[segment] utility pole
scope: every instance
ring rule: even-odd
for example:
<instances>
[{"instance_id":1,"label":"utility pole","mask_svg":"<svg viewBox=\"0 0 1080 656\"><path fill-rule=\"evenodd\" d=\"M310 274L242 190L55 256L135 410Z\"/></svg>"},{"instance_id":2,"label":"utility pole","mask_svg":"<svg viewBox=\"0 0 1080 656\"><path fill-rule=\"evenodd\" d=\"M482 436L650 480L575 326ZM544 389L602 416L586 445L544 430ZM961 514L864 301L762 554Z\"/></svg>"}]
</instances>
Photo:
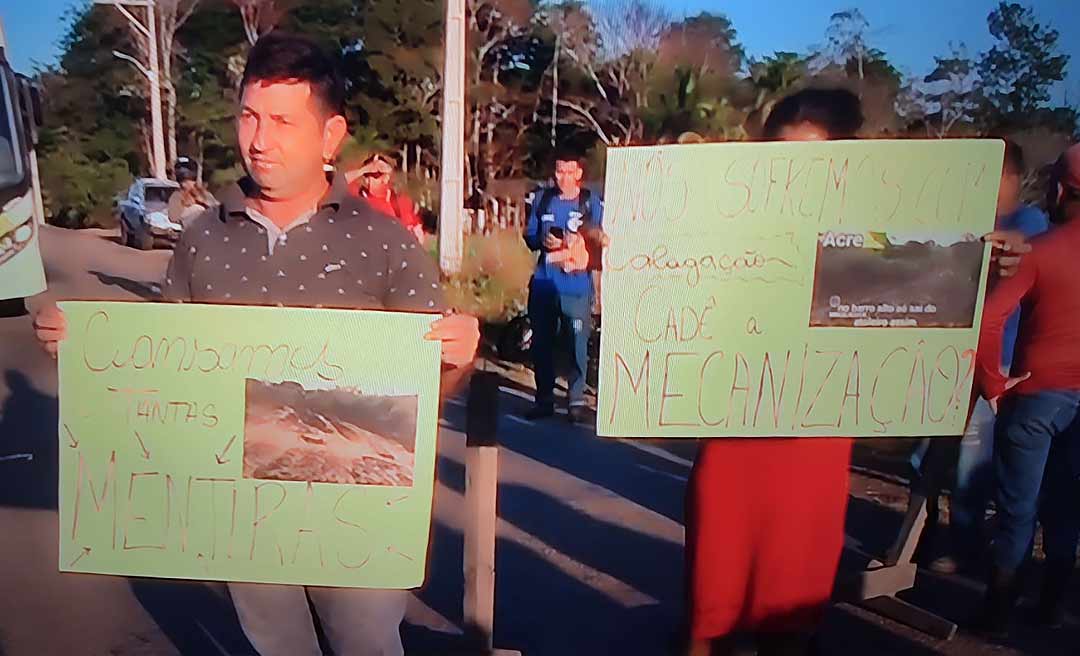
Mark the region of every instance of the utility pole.
<instances>
[{"instance_id":1,"label":"utility pole","mask_svg":"<svg viewBox=\"0 0 1080 656\"><path fill-rule=\"evenodd\" d=\"M154 0L94 0L94 4L114 6L148 42L148 66L130 55L115 50L111 53L116 57L133 64L148 81L150 86L150 105L153 153L151 159L153 175L161 180L166 178L166 160L161 105L160 80L160 68L155 10ZM147 21L145 25L128 10L128 7L145 7L147 15Z\"/></svg>"},{"instance_id":2,"label":"utility pole","mask_svg":"<svg viewBox=\"0 0 1080 656\"><path fill-rule=\"evenodd\" d=\"M465 51L466 41L465 0L447 0L446 13L442 113L441 191L439 229L439 248L440 266L444 276L460 273L463 253L464 169L464 149Z\"/></svg>"}]
</instances>

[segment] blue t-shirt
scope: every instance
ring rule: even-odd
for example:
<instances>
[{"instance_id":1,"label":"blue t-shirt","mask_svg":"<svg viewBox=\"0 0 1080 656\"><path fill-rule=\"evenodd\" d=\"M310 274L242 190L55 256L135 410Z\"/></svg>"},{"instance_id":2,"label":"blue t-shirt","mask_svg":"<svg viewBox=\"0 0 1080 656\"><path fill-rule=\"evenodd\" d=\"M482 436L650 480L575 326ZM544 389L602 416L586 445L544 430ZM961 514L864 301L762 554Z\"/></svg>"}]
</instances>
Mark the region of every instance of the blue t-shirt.
<instances>
[{"instance_id":1,"label":"blue t-shirt","mask_svg":"<svg viewBox=\"0 0 1080 656\"><path fill-rule=\"evenodd\" d=\"M561 198L558 192L553 195L542 217L537 215L545 190L540 190L535 194L524 236L526 243L531 250L540 252L534 278L534 284L551 284L558 293L569 296L585 296L591 294L592 288L591 276L585 271L565 273L559 264L548 264L543 244L545 238L552 227L557 227L567 232L576 232L581 226L582 215L579 199L568 200ZM601 226L603 207L598 193L589 191L589 205L590 223Z\"/></svg>"},{"instance_id":2,"label":"blue t-shirt","mask_svg":"<svg viewBox=\"0 0 1080 656\"><path fill-rule=\"evenodd\" d=\"M997 229L1002 230L1018 231L1030 239L1049 230L1049 222L1047 216L1038 208L1027 205L1021 205L1016 211L1000 218L997 225ZM1017 309L1009 318L1005 326L1003 334L1002 365L1007 369L1011 366L1020 320L1020 309Z\"/></svg>"}]
</instances>

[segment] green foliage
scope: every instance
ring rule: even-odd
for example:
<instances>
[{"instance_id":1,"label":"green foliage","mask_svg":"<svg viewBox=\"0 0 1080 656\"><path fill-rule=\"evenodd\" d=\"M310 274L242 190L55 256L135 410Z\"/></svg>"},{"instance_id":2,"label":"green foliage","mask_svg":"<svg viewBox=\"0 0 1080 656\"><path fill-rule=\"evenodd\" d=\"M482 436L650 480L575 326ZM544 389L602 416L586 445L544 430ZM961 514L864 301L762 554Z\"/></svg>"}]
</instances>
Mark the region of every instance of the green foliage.
<instances>
[{"instance_id":1,"label":"green foliage","mask_svg":"<svg viewBox=\"0 0 1080 656\"><path fill-rule=\"evenodd\" d=\"M1077 132L1077 111L1049 103L1051 86L1064 77L1068 57L1058 52L1059 34L1018 3L1000 2L987 19L994 46L974 59L952 55L938 57L936 70L902 88L899 72L872 43L870 24L857 9L837 12L825 28L824 45L812 53L781 52L749 62L734 26L724 15L707 13L672 22L662 5L643 0L542 3L535 0L469 0L468 7L466 142L468 185L477 200L494 180L549 177L552 136L590 150L590 178L601 175L605 145L670 142L689 132L708 140L745 139L778 97L811 85L846 85L862 97L870 135L919 128L937 136L1036 129L1071 136ZM376 149L409 153L409 172L399 182L412 196L436 202L440 146L444 7L442 0L277 0L276 26L311 35L341 56L349 87L347 110L351 130L340 159L348 164ZM133 66L112 56L114 50L136 54L125 20L111 7L88 5L70 12L59 65L40 74L47 102L39 153L47 215L56 223L75 226L107 222L115 196L125 191L134 177L148 174L147 84ZM240 13L229 0L205 0L177 34L174 80L177 93L177 150L203 163L204 179L215 189L243 174L235 143L236 86L249 48ZM485 297L503 297L488 274L479 274L462 287Z\"/></svg>"},{"instance_id":2,"label":"green foliage","mask_svg":"<svg viewBox=\"0 0 1080 656\"><path fill-rule=\"evenodd\" d=\"M984 99L984 122L989 127L1025 122L1025 117L1039 111L1050 98L1049 90L1053 83L1063 80L1069 56L1057 52L1058 31L1040 23L1032 10L1019 4L1002 1L987 19L988 27L997 43L984 54L978 65Z\"/></svg>"}]
</instances>

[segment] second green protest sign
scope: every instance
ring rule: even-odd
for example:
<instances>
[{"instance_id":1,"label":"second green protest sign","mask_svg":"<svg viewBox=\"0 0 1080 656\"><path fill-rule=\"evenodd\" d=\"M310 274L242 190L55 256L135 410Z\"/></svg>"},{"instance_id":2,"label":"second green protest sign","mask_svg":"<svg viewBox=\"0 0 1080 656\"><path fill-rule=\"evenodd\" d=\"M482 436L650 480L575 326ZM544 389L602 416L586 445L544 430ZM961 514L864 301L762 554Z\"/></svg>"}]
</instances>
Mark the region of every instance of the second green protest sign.
<instances>
[{"instance_id":1,"label":"second green protest sign","mask_svg":"<svg viewBox=\"0 0 1080 656\"><path fill-rule=\"evenodd\" d=\"M371 312L129 303L63 303L70 334L60 350L60 570L76 572L352 587L405 588L420 586L424 577L433 487L438 406L440 345L424 339L434 316Z\"/></svg>"},{"instance_id":2,"label":"second green protest sign","mask_svg":"<svg viewBox=\"0 0 1080 656\"><path fill-rule=\"evenodd\" d=\"M981 236L993 229L1003 150L1000 140L721 144L614 149L608 155L605 226L613 241L605 254L598 433L618 437L820 436L926 436L962 434L966 419L989 257Z\"/></svg>"}]
</instances>

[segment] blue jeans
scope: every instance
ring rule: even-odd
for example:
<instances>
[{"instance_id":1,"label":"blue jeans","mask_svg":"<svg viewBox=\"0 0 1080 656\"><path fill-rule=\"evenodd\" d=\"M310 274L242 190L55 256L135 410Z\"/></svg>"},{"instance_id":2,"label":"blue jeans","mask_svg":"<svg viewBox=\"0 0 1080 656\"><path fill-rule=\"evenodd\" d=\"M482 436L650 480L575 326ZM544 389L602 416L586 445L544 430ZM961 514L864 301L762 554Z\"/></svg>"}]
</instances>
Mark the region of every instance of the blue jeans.
<instances>
[{"instance_id":1,"label":"blue jeans","mask_svg":"<svg viewBox=\"0 0 1080 656\"><path fill-rule=\"evenodd\" d=\"M244 632L260 656L322 656L310 608L314 607L332 649L338 656L404 656L400 635L400 625L404 617L408 595L406 590L308 587L304 586L230 582L228 588Z\"/></svg>"},{"instance_id":2,"label":"blue jeans","mask_svg":"<svg viewBox=\"0 0 1080 656\"><path fill-rule=\"evenodd\" d=\"M950 461L955 457L956 465L955 478L952 483L950 531L953 551L960 558L979 558L984 546L984 527L986 510L993 491L993 440L995 417L987 401L979 397L975 402L965 431L958 443L946 438L922 439L910 457L910 464L920 478L930 476L935 478L920 483L923 492L934 498L939 490Z\"/></svg>"},{"instance_id":3,"label":"blue jeans","mask_svg":"<svg viewBox=\"0 0 1080 656\"><path fill-rule=\"evenodd\" d=\"M1080 529L1080 470L1077 455L1080 437L1080 391L1054 390L1008 397L1002 403L996 425L993 457L997 488L998 533L993 544L994 564L1001 569L1014 570L1020 567L1030 555L1034 539L1036 518L1040 519L1044 528L1044 547L1049 561L1066 564L1074 561Z\"/></svg>"},{"instance_id":4,"label":"blue jeans","mask_svg":"<svg viewBox=\"0 0 1080 656\"><path fill-rule=\"evenodd\" d=\"M986 511L993 489L993 453L995 416L986 399L979 398L975 402L969 422L959 445L956 474L950 505L950 525L954 551L962 557L979 557L984 546L983 540Z\"/></svg>"},{"instance_id":5,"label":"blue jeans","mask_svg":"<svg viewBox=\"0 0 1080 656\"><path fill-rule=\"evenodd\" d=\"M556 357L561 351L569 353L571 366L568 374L569 400L571 406L585 405L584 395L588 362L588 344L591 331L591 299L590 295L574 296L560 294L549 281L534 281L530 288L528 311L533 334L532 343L532 353L536 383L536 402L538 406L553 407L556 372Z\"/></svg>"}]
</instances>

